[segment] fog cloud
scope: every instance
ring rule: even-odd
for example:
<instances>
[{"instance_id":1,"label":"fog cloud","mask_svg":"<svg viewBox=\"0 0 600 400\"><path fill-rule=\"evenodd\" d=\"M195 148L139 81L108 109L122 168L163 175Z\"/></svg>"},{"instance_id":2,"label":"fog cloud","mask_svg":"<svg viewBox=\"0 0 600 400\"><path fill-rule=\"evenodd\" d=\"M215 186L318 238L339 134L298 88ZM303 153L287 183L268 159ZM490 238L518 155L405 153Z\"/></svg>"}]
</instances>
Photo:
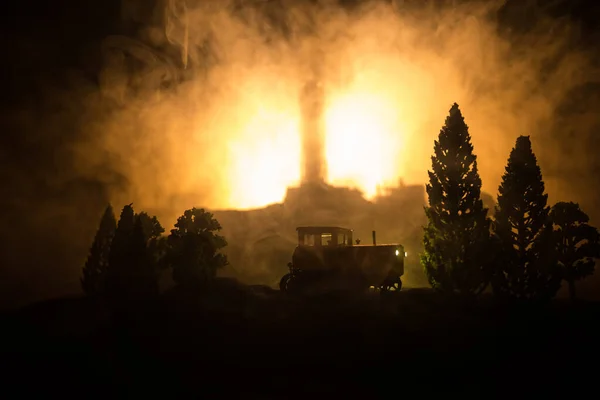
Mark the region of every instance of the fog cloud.
<instances>
[{"instance_id":1,"label":"fog cloud","mask_svg":"<svg viewBox=\"0 0 600 400\"><path fill-rule=\"evenodd\" d=\"M243 6L229 2L170 0L156 3L151 10L146 1L123 1L123 19L135 20L140 27L135 37L110 37L104 42L104 68L101 75L102 99L119 105L96 128L93 139L78 146L81 162L91 173L99 159L89 155L100 148L115 158L113 167L129 178L130 190L113 195L137 201L141 206L173 215L191 198L210 208L257 207L282 200L287 186L298 184L301 177L301 92L318 65L318 79L323 88L326 179L332 183L354 185L371 195L376 185L395 185L400 177L407 183L424 183L433 142L453 101L459 103L470 127L486 191L495 193L514 139L521 134L532 135L536 147L546 146L554 112L570 91L594 78L588 57L580 50L568 50L576 31L568 21L544 19L516 42L501 34L493 14L500 4L472 2L453 6L413 7L396 2L367 2L349 9L332 2L266 2Z\"/></svg>"}]
</instances>

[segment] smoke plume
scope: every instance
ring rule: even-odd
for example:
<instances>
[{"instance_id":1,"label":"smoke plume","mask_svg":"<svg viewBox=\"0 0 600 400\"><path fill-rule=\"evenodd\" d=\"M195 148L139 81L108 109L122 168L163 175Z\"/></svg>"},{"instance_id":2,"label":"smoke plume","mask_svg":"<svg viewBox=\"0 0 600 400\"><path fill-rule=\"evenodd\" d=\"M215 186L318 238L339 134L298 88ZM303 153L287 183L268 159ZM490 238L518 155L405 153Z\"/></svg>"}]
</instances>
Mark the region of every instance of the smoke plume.
<instances>
[{"instance_id":1,"label":"smoke plume","mask_svg":"<svg viewBox=\"0 0 600 400\"><path fill-rule=\"evenodd\" d=\"M119 187L114 196L137 201L142 207L166 213L172 219L186 201L214 208L254 208L282 200L287 186L298 184L303 174L303 149L309 148L311 164L322 163L323 178L333 183L354 185L368 193L378 185L395 185L400 177L407 183L425 183L433 141L453 101L459 102L470 127L486 192L495 193L509 152L519 134L531 134L539 154L553 154L560 149L548 149L558 109L572 90L597 78L585 53L569 49L577 29L566 21L543 18L516 42L500 32L493 13L499 7L477 2L437 2L437 7L412 7L401 2L368 2L345 8L334 2L222 2L173 0L155 3L151 11L147 2L123 1L123 19L135 20L140 27L133 37L112 36L104 41L104 68L101 75L102 101L113 101L117 106L98 123L100 116L90 110L96 129L92 139L77 146L83 173L93 174L95 164L105 161L89 156L101 149L116 160L111 166L129 179L128 191ZM303 91L313 83L322 86L322 122L314 112L303 115ZM321 146L302 145L312 133L302 127L306 124L321 125L325 137ZM554 170L552 157L542 157L543 165ZM550 191L558 186L547 176Z\"/></svg>"}]
</instances>

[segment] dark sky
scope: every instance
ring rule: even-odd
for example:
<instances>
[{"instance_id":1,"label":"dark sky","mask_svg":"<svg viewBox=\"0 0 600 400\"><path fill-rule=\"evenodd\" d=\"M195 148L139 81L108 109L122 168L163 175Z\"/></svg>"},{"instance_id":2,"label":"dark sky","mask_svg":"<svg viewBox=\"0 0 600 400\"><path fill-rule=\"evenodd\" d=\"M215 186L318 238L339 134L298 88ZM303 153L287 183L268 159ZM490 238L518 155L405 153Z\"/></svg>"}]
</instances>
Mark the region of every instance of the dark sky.
<instances>
[{"instance_id":1,"label":"dark sky","mask_svg":"<svg viewBox=\"0 0 600 400\"><path fill-rule=\"evenodd\" d=\"M119 19L120 0L83 1L79 0L46 0L34 2L10 2L0 16L3 33L0 37L3 47L1 113L0 180L2 187L0 203L0 217L3 223L0 238L0 305L7 306L77 291L79 278L71 272L78 269L86 255L87 245L73 245L72 238L89 237L93 234L97 220L108 199L106 189L101 183L78 178L74 164L64 149L80 135L85 135L85 127L80 126L76 114L59 129L40 129L47 121L74 110L65 110L59 99L66 96L74 100L94 90L100 65L99 44L103 37L115 33L126 33L132 26L124 26ZM598 186L600 182L600 162L590 166L589 171L572 171L566 158L557 170L543 172L563 177L566 185L574 191L588 191L583 207L596 221L600 221ZM557 15L566 16L582 23L584 34L577 46L583 46L594 51L599 42L596 22L600 16L600 1L563 1L552 11ZM503 28L512 28L513 32L524 32L533 24L536 14L526 1L510 0L499 16ZM598 88L590 85L573 93L571 104L563 105L570 118L577 118L577 112L600 104ZM588 135L579 147L594 156L598 149L598 134ZM553 139L567 146L578 140L576 132ZM115 176L114 180L126 182L125 177Z\"/></svg>"}]
</instances>

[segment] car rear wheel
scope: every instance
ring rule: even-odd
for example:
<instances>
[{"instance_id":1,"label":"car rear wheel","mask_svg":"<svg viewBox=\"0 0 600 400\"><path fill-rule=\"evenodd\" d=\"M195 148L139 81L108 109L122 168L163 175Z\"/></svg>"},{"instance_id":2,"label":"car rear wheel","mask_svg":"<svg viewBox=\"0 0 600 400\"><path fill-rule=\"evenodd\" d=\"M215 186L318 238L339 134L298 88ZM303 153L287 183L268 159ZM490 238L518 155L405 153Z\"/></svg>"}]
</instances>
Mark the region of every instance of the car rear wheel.
<instances>
[{"instance_id":1,"label":"car rear wheel","mask_svg":"<svg viewBox=\"0 0 600 400\"><path fill-rule=\"evenodd\" d=\"M279 285L280 291L285 292L287 292L289 289L289 284L293 279L293 275L290 273L288 273L281 278Z\"/></svg>"}]
</instances>

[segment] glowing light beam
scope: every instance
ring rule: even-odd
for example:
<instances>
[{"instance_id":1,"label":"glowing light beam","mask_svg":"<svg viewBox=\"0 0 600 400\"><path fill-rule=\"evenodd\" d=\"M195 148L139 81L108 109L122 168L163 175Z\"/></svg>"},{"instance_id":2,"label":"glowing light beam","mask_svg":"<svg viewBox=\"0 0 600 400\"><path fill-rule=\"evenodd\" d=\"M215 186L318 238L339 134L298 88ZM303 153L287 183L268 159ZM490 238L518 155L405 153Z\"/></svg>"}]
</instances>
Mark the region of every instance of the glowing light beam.
<instances>
[{"instance_id":1,"label":"glowing light beam","mask_svg":"<svg viewBox=\"0 0 600 400\"><path fill-rule=\"evenodd\" d=\"M374 93L351 91L332 98L325 113L326 139L326 157L329 175L329 183L354 187L362 191L367 199L375 196L379 187L396 184L399 176L399 162L402 134L394 104L383 97Z\"/></svg>"}]
</instances>

